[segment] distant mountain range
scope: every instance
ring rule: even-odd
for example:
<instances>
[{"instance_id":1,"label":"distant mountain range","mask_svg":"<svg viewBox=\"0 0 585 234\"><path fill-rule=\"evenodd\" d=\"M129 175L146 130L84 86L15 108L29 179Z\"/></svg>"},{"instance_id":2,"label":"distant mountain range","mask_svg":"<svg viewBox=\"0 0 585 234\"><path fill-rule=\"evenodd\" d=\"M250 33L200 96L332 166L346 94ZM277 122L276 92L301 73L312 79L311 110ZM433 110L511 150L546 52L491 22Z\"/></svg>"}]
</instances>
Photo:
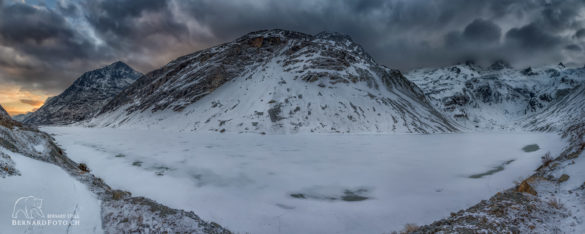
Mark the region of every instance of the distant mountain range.
<instances>
[{"instance_id":1,"label":"distant mountain range","mask_svg":"<svg viewBox=\"0 0 585 234\"><path fill-rule=\"evenodd\" d=\"M580 98L575 98L561 102L565 97L576 95L585 82L585 68L567 68L562 64L537 68L515 69L503 61L498 61L485 69L473 63L468 63L434 69L421 69L409 72L406 76L420 87L438 110L448 119L456 123L464 129L501 130L519 129L532 130L537 129L546 130L550 127L536 125L535 123L547 122L541 113L559 106L572 105L567 102L576 102ZM563 118L565 112L559 112L555 114L551 113L545 118Z\"/></svg>"},{"instance_id":2,"label":"distant mountain range","mask_svg":"<svg viewBox=\"0 0 585 234\"><path fill-rule=\"evenodd\" d=\"M94 116L100 109L105 104L121 91L143 75L134 70L129 66L122 62L116 62L112 64L102 68L85 73L80 77L68 88L58 96L50 98L46 102L39 110L25 115L17 116L16 119L28 124L39 125L61 125L74 123Z\"/></svg>"},{"instance_id":3,"label":"distant mountain range","mask_svg":"<svg viewBox=\"0 0 585 234\"><path fill-rule=\"evenodd\" d=\"M380 65L348 36L335 33L322 33L311 35L285 30L265 30L247 34L231 42L183 56L158 69L143 75L121 62L85 74L63 93L49 100L38 111L14 118L25 123L40 125L56 125L77 123L86 126L170 129L184 131L250 132L261 133L295 133L304 132L337 133L393 132L408 133L431 133L476 130L529 130L554 131L560 122L549 119L562 119L565 114L579 119L579 111L585 79L585 68L566 68L563 64L534 68L515 69L503 61L498 61L485 68L470 62L439 68L425 68L412 71L404 75L399 71Z\"/></svg>"}]
</instances>

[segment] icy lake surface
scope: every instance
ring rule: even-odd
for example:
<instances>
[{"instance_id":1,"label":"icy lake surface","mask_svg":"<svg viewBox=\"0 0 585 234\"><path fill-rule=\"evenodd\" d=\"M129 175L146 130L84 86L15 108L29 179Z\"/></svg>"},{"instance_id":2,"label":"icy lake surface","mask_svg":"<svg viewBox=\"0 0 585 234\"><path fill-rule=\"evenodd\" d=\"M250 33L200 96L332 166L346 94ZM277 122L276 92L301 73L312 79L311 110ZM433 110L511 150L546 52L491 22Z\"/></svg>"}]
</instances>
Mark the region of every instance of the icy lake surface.
<instances>
[{"instance_id":1,"label":"icy lake surface","mask_svg":"<svg viewBox=\"0 0 585 234\"><path fill-rule=\"evenodd\" d=\"M490 197L497 192L514 186L514 182L532 174L540 162L540 157L549 151L555 155L565 143L556 135L539 133L404 135L272 135L180 133L151 130L93 129L66 127L52 127L41 129L53 134L72 160L87 163L93 173L115 188L129 190L136 196L146 196L171 207L193 211L204 219L216 222L238 233L386 233L403 228L406 223L426 224ZM523 147L538 144L539 150L526 152Z\"/></svg>"}]
</instances>

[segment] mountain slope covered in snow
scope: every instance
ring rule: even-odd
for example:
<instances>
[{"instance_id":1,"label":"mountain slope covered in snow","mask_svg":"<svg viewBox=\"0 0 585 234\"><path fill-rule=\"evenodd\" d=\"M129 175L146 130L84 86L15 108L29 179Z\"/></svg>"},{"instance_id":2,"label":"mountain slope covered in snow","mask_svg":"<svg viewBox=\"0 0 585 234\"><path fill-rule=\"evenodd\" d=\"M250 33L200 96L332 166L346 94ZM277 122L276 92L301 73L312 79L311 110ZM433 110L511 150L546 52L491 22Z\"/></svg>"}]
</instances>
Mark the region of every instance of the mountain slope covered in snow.
<instances>
[{"instance_id":1,"label":"mountain slope covered in snow","mask_svg":"<svg viewBox=\"0 0 585 234\"><path fill-rule=\"evenodd\" d=\"M538 68L514 69L504 62L500 61L486 68L470 63L435 69L422 69L409 72L406 76L420 87L431 100L435 107L449 119L468 129L488 129L492 130L520 128L531 129L535 128L525 124L526 118L537 114L548 108L553 108L560 100L574 92L579 85L585 83L585 68L567 68L562 64ZM561 114L556 116L563 118Z\"/></svg>"},{"instance_id":2,"label":"mountain slope covered in snow","mask_svg":"<svg viewBox=\"0 0 585 234\"><path fill-rule=\"evenodd\" d=\"M23 123L38 125L69 124L91 117L98 112L100 108L123 89L131 84L142 75L124 63L120 62L115 63L99 69L87 72L77 79L71 86L58 96L49 98L43 106L38 110L23 117Z\"/></svg>"},{"instance_id":3,"label":"mountain slope covered in snow","mask_svg":"<svg viewBox=\"0 0 585 234\"><path fill-rule=\"evenodd\" d=\"M527 129L538 131L546 131L557 132L564 129L568 126L579 124L585 122L585 84L582 85L572 90L566 95L552 103L541 111L524 119L522 122Z\"/></svg>"},{"instance_id":4,"label":"mountain slope covered in snow","mask_svg":"<svg viewBox=\"0 0 585 234\"><path fill-rule=\"evenodd\" d=\"M357 44L345 35L326 33L312 35L282 30L269 30L250 33L231 42L178 58L165 66L144 76L107 104L99 116L86 123L90 126L103 126L174 129L190 131L213 131L273 133L321 132L402 132L417 133L450 132L457 130L436 111L426 99L422 91L404 77L400 72L378 64Z\"/></svg>"}]
</instances>

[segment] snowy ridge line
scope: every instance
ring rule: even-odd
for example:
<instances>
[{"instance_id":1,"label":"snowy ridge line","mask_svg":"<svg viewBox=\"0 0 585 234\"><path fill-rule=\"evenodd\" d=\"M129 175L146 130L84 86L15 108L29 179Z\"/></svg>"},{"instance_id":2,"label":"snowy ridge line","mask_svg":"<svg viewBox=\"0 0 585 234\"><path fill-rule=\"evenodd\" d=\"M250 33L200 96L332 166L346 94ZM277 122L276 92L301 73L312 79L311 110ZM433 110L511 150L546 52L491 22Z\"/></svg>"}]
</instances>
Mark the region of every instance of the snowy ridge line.
<instances>
[{"instance_id":1,"label":"snowy ridge line","mask_svg":"<svg viewBox=\"0 0 585 234\"><path fill-rule=\"evenodd\" d=\"M96 117L82 122L82 126L99 127L154 128L184 131L200 131L283 134L306 133L376 133L387 132L410 133L432 133L455 132L457 128L439 113L426 98L421 90L398 71L378 64L356 43L347 36L331 33L312 35L283 30L266 30L247 34L231 42L181 57L139 79L106 104Z\"/></svg>"},{"instance_id":2,"label":"snowy ridge line","mask_svg":"<svg viewBox=\"0 0 585 234\"><path fill-rule=\"evenodd\" d=\"M202 220L194 213L170 208L162 205L150 199L142 197L132 197L129 192L113 189L102 180L90 173L88 168L83 164L78 164L67 157L64 151L55 144L52 137L31 127L23 126L18 123L14 124L6 124L6 122L0 121L0 147L12 152L20 154L33 159L56 165L67 172L71 177L84 184L101 200L102 229L107 233L120 233L147 230L157 233L166 232L207 233L232 233L215 223L208 223ZM0 120L5 116L0 111ZM0 157L5 158L5 154L1 153Z\"/></svg>"}]
</instances>

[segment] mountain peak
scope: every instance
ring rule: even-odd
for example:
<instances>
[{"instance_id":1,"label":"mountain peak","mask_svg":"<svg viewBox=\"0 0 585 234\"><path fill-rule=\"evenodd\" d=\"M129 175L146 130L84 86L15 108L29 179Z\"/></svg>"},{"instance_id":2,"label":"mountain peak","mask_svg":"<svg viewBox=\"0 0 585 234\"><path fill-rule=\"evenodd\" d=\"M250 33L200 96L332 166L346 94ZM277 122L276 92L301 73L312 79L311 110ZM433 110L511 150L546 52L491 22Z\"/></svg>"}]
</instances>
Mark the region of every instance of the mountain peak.
<instances>
[{"instance_id":1,"label":"mountain peak","mask_svg":"<svg viewBox=\"0 0 585 234\"><path fill-rule=\"evenodd\" d=\"M130 66L125 63L121 61L117 61L111 64L106 66L107 67L121 68L125 68L126 67L130 68Z\"/></svg>"},{"instance_id":2,"label":"mountain peak","mask_svg":"<svg viewBox=\"0 0 585 234\"><path fill-rule=\"evenodd\" d=\"M312 35L304 33L293 31L281 29L271 29L267 30L261 30L249 33L235 40L238 42L242 41L257 38L259 37L266 38L295 39L302 39L307 40L320 39L327 40L349 44L355 44L354 40L349 35L337 32L329 32L325 31Z\"/></svg>"},{"instance_id":3,"label":"mountain peak","mask_svg":"<svg viewBox=\"0 0 585 234\"><path fill-rule=\"evenodd\" d=\"M330 32L324 31L315 35L315 37L322 39L337 41L349 41L353 42L353 39L349 35L337 32Z\"/></svg>"},{"instance_id":4,"label":"mountain peak","mask_svg":"<svg viewBox=\"0 0 585 234\"><path fill-rule=\"evenodd\" d=\"M512 68L510 64L507 61L503 60L499 59L501 60L497 60L489 66L489 69L492 70L504 70L502 69Z\"/></svg>"},{"instance_id":5,"label":"mountain peak","mask_svg":"<svg viewBox=\"0 0 585 234\"><path fill-rule=\"evenodd\" d=\"M79 121L92 116L98 111L100 107L136 80L142 76L142 74L134 70L129 66L121 61L117 61L107 66L94 70L85 73L77 79L74 83L58 96L48 99L42 107L37 111L26 116L22 122L32 124L67 124Z\"/></svg>"},{"instance_id":6,"label":"mountain peak","mask_svg":"<svg viewBox=\"0 0 585 234\"><path fill-rule=\"evenodd\" d=\"M8 117L9 117L9 115L1 105L0 106L0 119L2 119Z\"/></svg>"},{"instance_id":7,"label":"mountain peak","mask_svg":"<svg viewBox=\"0 0 585 234\"><path fill-rule=\"evenodd\" d=\"M288 38L294 38L301 39L303 38L308 39L312 36L311 35L299 32L281 29L269 29L265 30L261 30L248 33L243 36L236 39L236 43L237 42L253 38L261 37L266 38L279 38L283 39Z\"/></svg>"}]
</instances>

